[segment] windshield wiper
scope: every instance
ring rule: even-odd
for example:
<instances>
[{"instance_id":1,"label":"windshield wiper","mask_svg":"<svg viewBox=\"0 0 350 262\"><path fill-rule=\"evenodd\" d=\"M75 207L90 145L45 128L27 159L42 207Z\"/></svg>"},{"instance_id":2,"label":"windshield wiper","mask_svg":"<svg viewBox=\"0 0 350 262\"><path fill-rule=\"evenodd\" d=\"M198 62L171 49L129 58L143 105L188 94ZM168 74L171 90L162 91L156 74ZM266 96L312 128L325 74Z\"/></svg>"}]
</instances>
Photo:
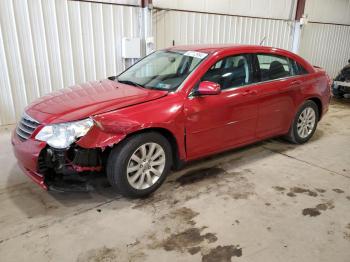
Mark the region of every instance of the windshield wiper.
<instances>
[{"instance_id":1,"label":"windshield wiper","mask_svg":"<svg viewBox=\"0 0 350 262\"><path fill-rule=\"evenodd\" d=\"M145 87L135 82L128 80L120 80L117 78L116 80L120 83L126 84L139 87L143 88Z\"/></svg>"}]
</instances>

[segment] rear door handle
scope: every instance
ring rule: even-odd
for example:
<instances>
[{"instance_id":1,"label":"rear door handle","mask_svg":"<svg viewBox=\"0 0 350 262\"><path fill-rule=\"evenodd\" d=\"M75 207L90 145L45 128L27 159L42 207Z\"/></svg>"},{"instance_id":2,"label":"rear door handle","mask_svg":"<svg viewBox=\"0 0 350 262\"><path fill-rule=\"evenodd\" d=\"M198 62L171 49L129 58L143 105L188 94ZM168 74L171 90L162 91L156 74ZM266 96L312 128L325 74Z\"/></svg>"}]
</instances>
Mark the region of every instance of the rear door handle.
<instances>
[{"instance_id":1,"label":"rear door handle","mask_svg":"<svg viewBox=\"0 0 350 262\"><path fill-rule=\"evenodd\" d=\"M245 96L248 95L255 95L259 92L256 90L246 90L241 94Z\"/></svg>"},{"instance_id":2,"label":"rear door handle","mask_svg":"<svg viewBox=\"0 0 350 262\"><path fill-rule=\"evenodd\" d=\"M290 88L297 87L300 85L301 85L302 81L301 80L297 80L292 82L291 83L289 86Z\"/></svg>"}]
</instances>

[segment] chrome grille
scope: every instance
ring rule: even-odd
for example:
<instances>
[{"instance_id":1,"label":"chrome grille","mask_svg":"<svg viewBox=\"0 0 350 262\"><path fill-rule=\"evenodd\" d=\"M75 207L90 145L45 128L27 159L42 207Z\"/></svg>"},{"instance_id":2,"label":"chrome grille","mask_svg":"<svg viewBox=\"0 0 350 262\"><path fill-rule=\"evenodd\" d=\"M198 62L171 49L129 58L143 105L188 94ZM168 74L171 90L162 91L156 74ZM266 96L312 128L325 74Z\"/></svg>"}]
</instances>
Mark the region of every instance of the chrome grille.
<instances>
[{"instance_id":1,"label":"chrome grille","mask_svg":"<svg viewBox=\"0 0 350 262\"><path fill-rule=\"evenodd\" d=\"M23 141L27 140L32 134L37 127L39 126L39 122L38 122L26 114L24 113L20 121L17 126L16 131L17 134L19 138Z\"/></svg>"}]
</instances>

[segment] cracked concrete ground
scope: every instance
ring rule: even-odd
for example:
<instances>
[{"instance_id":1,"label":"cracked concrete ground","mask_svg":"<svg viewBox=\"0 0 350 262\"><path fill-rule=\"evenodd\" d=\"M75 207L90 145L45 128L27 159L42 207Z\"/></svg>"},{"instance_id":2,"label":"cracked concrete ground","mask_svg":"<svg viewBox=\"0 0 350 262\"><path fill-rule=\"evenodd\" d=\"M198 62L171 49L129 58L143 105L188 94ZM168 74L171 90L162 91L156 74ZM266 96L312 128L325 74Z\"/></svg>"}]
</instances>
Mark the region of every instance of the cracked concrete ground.
<instances>
[{"instance_id":1,"label":"cracked concrete ground","mask_svg":"<svg viewBox=\"0 0 350 262\"><path fill-rule=\"evenodd\" d=\"M45 192L26 178L17 167L10 145L10 132L4 127L0 134L0 166L2 170L0 178L0 261L195 261L336 261L349 261L350 251L350 102L338 101L332 103L330 111L321 122L312 140L305 145L295 146L278 139L266 141L189 164L185 169L170 175L163 186L150 198L139 200L126 199L113 192L103 177L95 179L96 190L90 193L64 194Z\"/></svg>"}]
</instances>

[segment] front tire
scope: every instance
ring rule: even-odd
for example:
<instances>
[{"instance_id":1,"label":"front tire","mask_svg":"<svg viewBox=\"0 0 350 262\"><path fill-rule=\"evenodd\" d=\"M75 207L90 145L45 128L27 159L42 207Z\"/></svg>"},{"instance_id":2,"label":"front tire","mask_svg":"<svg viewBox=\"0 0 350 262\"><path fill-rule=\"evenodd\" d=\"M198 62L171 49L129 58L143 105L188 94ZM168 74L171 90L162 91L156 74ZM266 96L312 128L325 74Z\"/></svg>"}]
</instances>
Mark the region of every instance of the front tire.
<instances>
[{"instance_id":1,"label":"front tire","mask_svg":"<svg viewBox=\"0 0 350 262\"><path fill-rule=\"evenodd\" d=\"M147 133L137 134L126 139L122 143L117 145L111 152L107 164L107 177L113 188L114 188L124 196L134 198L147 196L160 187L170 170L172 159L171 146L166 138L160 134L155 132L151 132Z\"/></svg>"},{"instance_id":2,"label":"front tire","mask_svg":"<svg viewBox=\"0 0 350 262\"><path fill-rule=\"evenodd\" d=\"M318 122L319 118L319 113L317 105L313 101L309 100L302 105L296 114L291 127L288 134L286 138L291 142L295 144L302 144L308 141L313 135L317 127Z\"/></svg>"}]
</instances>

